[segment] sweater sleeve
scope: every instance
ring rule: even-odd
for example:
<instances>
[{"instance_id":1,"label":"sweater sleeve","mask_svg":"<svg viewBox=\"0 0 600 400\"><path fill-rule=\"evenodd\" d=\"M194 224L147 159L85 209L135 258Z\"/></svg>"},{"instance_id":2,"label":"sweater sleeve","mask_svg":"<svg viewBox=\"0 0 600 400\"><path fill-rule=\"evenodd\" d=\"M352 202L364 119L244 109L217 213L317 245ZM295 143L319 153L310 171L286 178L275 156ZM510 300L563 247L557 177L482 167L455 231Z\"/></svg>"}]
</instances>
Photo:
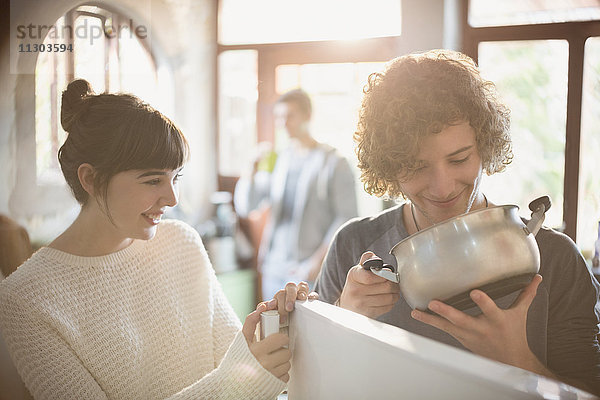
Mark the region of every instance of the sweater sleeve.
<instances>
[{"instance_id":1,"label":"sweater sleeve","mask_svg":"<svg viewBox=\"0 0 600 400\"><path fill-rule=\"evenodd\" d=\"M211 285L213 288L213 301L214 307L213 330L212 329L215 363L215 368L220 364L224 357L237 332L241 330L241 324L237 316L225 296L220 284L217 280L215 275L211 272Z\"/></svg>"},{"instance_id":2,"label":"sweater sleeve","mask_svg":"<svg viewBox=\"0 0 600 400\"><path fill-rule=\"evenodd\" d=\"M26 386L35 399L85 399L96 400L107 399L107 395L59 333L42 320L35 317L35 311L4 292L0 302L0 328L16 367Z\"/></svg>"},{"instance_id":3,"label":"sweater sleeve","mask_svg":"<svg viewBox=\"0 0 600 400\"><path fill-rule=\"evenodd\" d=\"M261 366L249 350L246 340L240 330L235 337L219 367L192 385L173 396L168 400L215 399L223 400L228 399L273 399L284 390L285 384Z\"/></svg>"},{"instance_id":4,"label":"sweater sleeve","mask_svg":"<svg viewBox=\"0 0 600 400\"><path fill-rule=\"evenodd\" d=\"M193 399L273 399L285 389L285 383L263 368L250 351L246 340L241 331L241 323L227 299L221 287L211 266L207 253L200 242L202 262L206 268L210 298L208 307L212 309L213 318L212 335L215 365L215 369L190 386L169 398L170 400Z\"/></svg>"}]
</instances>

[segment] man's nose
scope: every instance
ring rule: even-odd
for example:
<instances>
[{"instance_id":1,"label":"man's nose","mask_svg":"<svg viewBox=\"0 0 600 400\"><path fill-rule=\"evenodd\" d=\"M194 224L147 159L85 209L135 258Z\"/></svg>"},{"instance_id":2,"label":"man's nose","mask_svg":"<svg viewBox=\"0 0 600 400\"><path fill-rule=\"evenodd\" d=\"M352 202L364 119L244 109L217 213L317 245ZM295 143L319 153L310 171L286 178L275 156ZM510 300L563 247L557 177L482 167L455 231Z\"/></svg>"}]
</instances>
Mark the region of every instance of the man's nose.
<instances>
[{"instance_id":1,"label":"man's nose","mask_svg":"<svg viewBox=\"0 0 600 400\"><path fill-rule=\"evenodd\" d=\"M453 194L454 188L454 179L451 173L447 168L443 167L437 167L431 169L431 173L429 177L429 193L436 197L436 200L442 201L446 200Z\"/></svg>"}]
</instances>

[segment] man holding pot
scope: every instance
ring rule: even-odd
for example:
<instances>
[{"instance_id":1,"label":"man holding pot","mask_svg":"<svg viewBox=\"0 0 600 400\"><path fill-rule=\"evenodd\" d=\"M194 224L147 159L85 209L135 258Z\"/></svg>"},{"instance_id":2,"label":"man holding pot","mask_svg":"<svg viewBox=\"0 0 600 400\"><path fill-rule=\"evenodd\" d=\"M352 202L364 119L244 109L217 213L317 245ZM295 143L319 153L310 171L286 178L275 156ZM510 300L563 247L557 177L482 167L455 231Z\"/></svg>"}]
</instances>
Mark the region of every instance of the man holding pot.
<instances>
[{"instance_id":1,"label":"man holding pot","mask_svg":"<svg viewBox=\"0 0 600 400\"><path fill-rule=\"evenodd\" d=\"M479 189L483 173L490 175L503 170L512 160L509 109L498 100L493 83L482 79L474 62L463 54L445 50L435 50L420 54L412 54L392 60L384 72L371 75L365 92L355 138L361 178L368 193L379 196L402 197L407 201L372 217L351 220L338 231L330 247L315 288L322 300L450 345L467 349L476 354L560 380L595 393L600 393L600 347L597 339L600 310L598 302L599 286L589 271L575 244L565 235L546 228L541 228L536 237L541 257L540 271L525 288L493 300L482 290L473 290L468 294L476 306L462 311L435 299L428 304L428 312L411 308L399 292L399 285L374 274L360 265L375 255L397 268L396 258L388 253L396 243L428 227L464 213L494 206Z\"/></svg>"}]
</instances>

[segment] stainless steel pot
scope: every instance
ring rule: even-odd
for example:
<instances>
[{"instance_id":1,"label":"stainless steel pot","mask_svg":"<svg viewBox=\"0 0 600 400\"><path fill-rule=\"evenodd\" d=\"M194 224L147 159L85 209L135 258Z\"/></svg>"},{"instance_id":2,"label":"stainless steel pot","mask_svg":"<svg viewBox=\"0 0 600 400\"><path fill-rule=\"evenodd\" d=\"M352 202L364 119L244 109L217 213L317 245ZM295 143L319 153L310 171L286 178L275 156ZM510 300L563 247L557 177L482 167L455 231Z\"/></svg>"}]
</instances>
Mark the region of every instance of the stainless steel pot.
<instances>
[{"instance_id":1,"label":"stainless steel pot","mask_svg":"<svg viewBox=\"0 0 600 400\"><path fill-rule=\"evenodd\" d=\"M396 257L398 268L397 272L377 258L365 261L363 267L382 277L399 284L401 292L408 304L413 308L426 310L430 300L437 299L462 310L474 305L469 296L469 292L476 288L482 289L494 299L524 287L539 270L540 264L539 250L534 237L542 225L546 211L551 207L550 199L545 196L534 201L528 206L532 211L531 221L525 226L518 214L518 207L514 205L505 205L486 208L452 218L423 230L397 243L389 252Z\"/></svg>"}]
</instances>

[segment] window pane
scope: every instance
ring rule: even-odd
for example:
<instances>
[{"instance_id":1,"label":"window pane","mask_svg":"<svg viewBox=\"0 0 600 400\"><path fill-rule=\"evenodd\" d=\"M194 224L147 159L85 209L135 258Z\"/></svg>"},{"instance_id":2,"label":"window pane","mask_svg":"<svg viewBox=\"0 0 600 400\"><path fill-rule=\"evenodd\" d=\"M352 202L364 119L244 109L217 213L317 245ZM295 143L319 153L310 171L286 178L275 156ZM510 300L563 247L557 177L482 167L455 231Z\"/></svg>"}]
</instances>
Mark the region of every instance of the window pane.
<instances>
[{"instance_id":1,"label":"window pane","mask_svg":"<svg viewBox=\"0 0 600 400\"><path fill-rule=\"evenodd\" d=\"M353 169L356 180L356 190L360 215L371 215L378 212L382 209L381 200L366 194L359 180L360 173L356 166L357 162L354 150L353 135L356 129L358 118L358 112L363 95L362 91L370 73L383 70L384 63L336 63L293 65L281 65L276 70L276 86L279 95L291 89L301 86L311 97L313 108L310 130L314 138L319 141L330 145L338 149L348 160ZM283 127L279 127L275 124L276 149L282 147L288 139Z\"/></svg>"},{"instance_id":2,"label":"window pane","mask_svg":"<svg viewBox=\"0 0 600 400\"><path fill-rule=\"evenodd\" d=\"M121 18L122 24L112 26L115 30L112 38L107 39L104 34L100 17L112 18L113 14L97 7L81 6L75 11L96 13L98 17L86 15L77 17L72 31L76 32L73 45L73 57L75 77L88 80L97 94L107 89L111 92L128 92L136 95L163 111L172 111L172 98L169 75L162 72L160 86L152 56L132 32L124 21L131 23L131 19ZM68 52L40 52L36 65L36 109L35 113L36 125L36 168L38 183L63 184L64 180L57 159L57 151L67 137L60 123L61 94L67 85L68 56ZM63 38L49 33L44 40L45 44L66 44ZM56 21L57 32L62 32L66 24L64 16Z\"/></svg>"},{"instance_id":3,"label":"window pane","mask_svg":"<svg viewBox=\"0 0 600 400\"><path fill-rule=\"evenodd\" d=\"M511 110L511 128L514 150L514 159L504 172L483 178L482 188L492 201L502 204L516 204L521 208L520 213L524 216L529 216L528 203L539 196L550 195L553 205L547 214L545 224L552 227L562 228L564 160L566 129L566 112L568 65L568 45L566 41L549 40L544 41L492 42L481 43L479 47L479 62L483 76L496 83L499 93Z\"/></svg>"},{"instance_id":4,"label":"window pane","mask_svg":"<svg viewBox=\"0 0 600 400\"><path fill-rule=\"evenodd\" d=\"M292 89L300 86L301 73L299 65L289 65L280 65L276 67L276 89L277 93L281 94Z\"/></svg>"},{"instance_id":5,"label":"window pane","mask_svg":"<svg viewBox=\"0 0 600 400\"><path fill-rule=\"evenodd\" d=\"M62 89L66 87L66 68L67 52L40 52L36 63L35 78L35 100L36 104L35 117L36 129L35 133L36 143L36 175L38 183L60 183L64 182L58 163L57 155L59 147L64 141L66 135L60 123L60 109ZM53 39L49 33L44 40L44 44L49 45L66 43L58 37ZM59 33L64 27L64 18L62 17L55 24Z\"/></svg>"},{"instance_id":6,"label":"window pane","mask_svg":"<svg viewBox=\"0 0 600 400\"><path fill-rule=\"evenodd\" d=\"M157 90L157 77L153 59L146 49L142 45L136 36L131 32L127 26L121 26L119 37L110 40L118 40L118 60L120 68L117 72L120 85L120 91L134 94L150 104L155 105L158 100L159 93Z\"/></svg>"},{"instance_id":7,"label":"window pane","mask_svg":"<svg viewBox=\"0 0 600 400\"><path fill-rule=\"evenodd\" d=\"M576 21L600 20L600 0L564 0L560 1L552 0L469 0L469 25L474 26L489 26L529 24Z\"/></svg>"},{"instance_id":8,"label":"window pane","mask_svg":"<svg viewBox=\"0 0 600 400\"><path fill-rule=\"evenodd\" d=\"M220 54L218 59L219 87L219 173L226 176L239 176L252 162L255 153L247 150L255 148L257 139L256 125L257 101L258 97L257 52L253 50L245 50L241 51L227 51Z\"/></svg>"},{"instance_id":9,"label":"window pane","mask_svg":"<svg viewBox=\"0 0 600 400\"><path fill-rule=\"evenodd\" d=\"M400 35L401 15L401 0L372 0L368 1L356 0L306 0L302 1L288 0L220 0L219 5L219 43L226 44L261 43L325 40L343 40Z\"/></svg>"},{"instance_id":10,"label":"window pane","mask_svg":"<svg viewBox=\"0 0 600 400\"><path fill-rule=\"evenodd\" d=\"M74 28L75 32L79 29L84 32L91 32L90 34L82 35L74 35L74 68L75 78L82 78L87 80L91 85L95 93L101 93L105 91L105 45L106 40L104 35L97 36L91 34L93 32L104 32L104 28L100 19L96 17L86 16L78 16L75 21Z\"/></svg>"},{"instance_id":11,"label":"window pane","mask_svg":"<svg viewBox=\"0 0 600 400\"><path fill-rule=\"evenodd\" d=\"M577 243L588 258L592 256L593 245L598 235L598 222L600 218L600 115L598 111L600 107L600 36L587 39L585 47L582 106L580 157L579 191L578 212Z\"/></svg>"}]
</instances>

